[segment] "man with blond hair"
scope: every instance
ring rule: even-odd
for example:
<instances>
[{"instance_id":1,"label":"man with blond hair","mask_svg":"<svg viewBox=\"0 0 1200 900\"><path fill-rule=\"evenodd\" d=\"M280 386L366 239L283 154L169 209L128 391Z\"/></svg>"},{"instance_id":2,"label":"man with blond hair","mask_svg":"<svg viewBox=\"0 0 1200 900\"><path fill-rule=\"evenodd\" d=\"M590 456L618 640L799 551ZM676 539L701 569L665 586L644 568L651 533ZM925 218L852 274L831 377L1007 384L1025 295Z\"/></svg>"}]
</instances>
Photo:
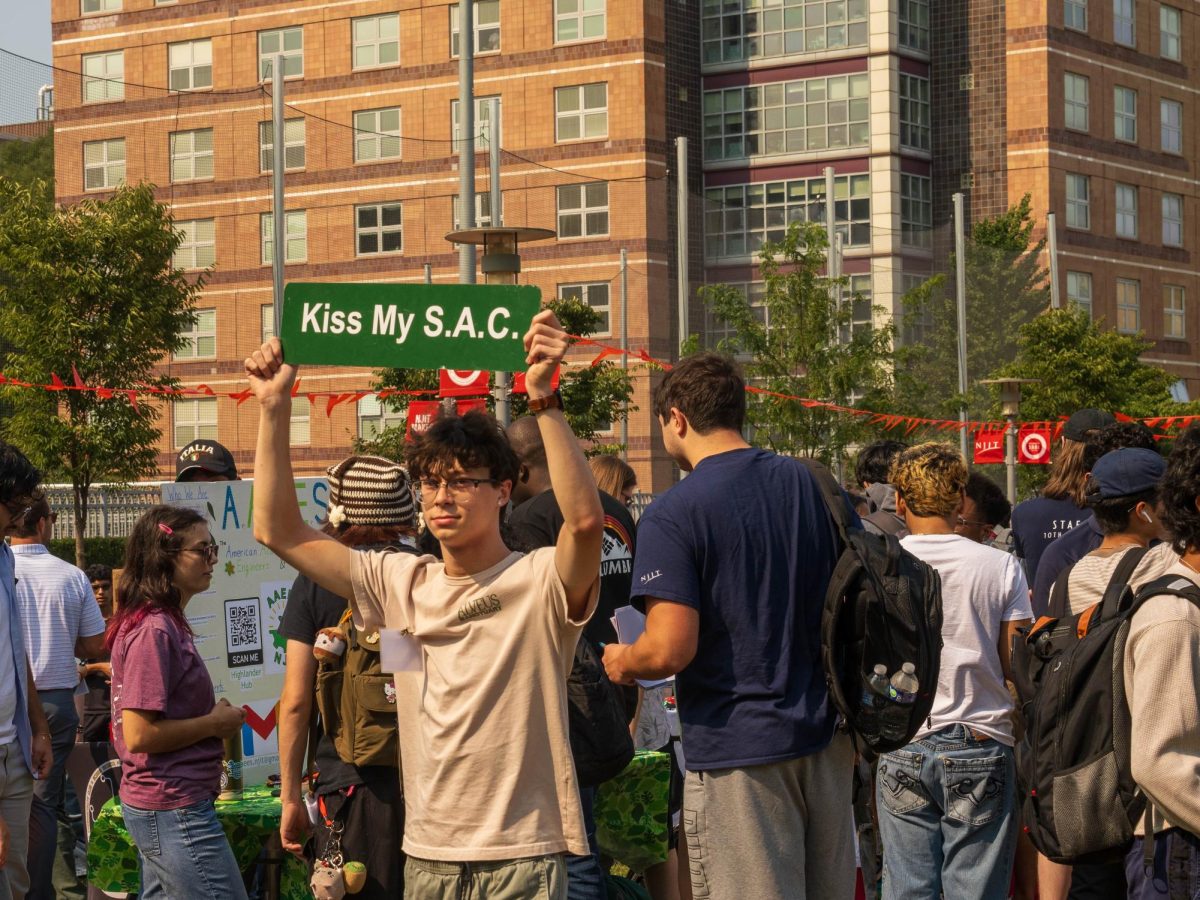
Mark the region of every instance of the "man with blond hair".
<instances>
[{"instance_id":1,"label":"man with blond hair","mask_svg":"<svg viewBox=\"0 0 1200 900\"><path fill-rule=\"evenodd\" d=\"M897 513L905 518L910 534L900 541L903 547L939 571L943 599L942 654L934 704L925 726L908 746L880 757L877 786L880 833L884 849L884 897L888 900L915 900L938 896L1001 900L1007 896L1016 840L1012 712L1013 702L1004 682L1010 673L1011 644L1017 629L1031 622L1027 582L1015 557L954 532L963 507L968 473L962 456L946 444L925 443L903 451L893 463L889 480L897 490Z\"/></svg>"}]
</instances>

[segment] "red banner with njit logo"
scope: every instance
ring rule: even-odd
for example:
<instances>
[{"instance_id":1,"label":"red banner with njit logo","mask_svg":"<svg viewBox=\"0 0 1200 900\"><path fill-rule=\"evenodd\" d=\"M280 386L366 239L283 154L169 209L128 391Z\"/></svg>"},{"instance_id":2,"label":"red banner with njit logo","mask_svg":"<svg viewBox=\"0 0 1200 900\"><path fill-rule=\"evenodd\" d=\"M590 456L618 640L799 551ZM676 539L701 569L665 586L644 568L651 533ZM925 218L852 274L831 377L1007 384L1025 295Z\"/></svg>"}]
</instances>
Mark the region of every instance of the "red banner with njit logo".
<instances>
[{"instance_id":1,"label":"red banner with njit logo","mask_svg":"<svg viewBox=\"0 0 1200 900\"><path fill-rule=\"evenodd\" d=\"M442 412L442 401L434 401L414 400L409 403L407 410L407 420L406 439L412 441L415 437L425 433ZM455 402L455 413L460 416L472 410L487 411L487 398L476 398L460 399Z\"/></svg>"},{"instance_id":2,"label":"red banner with njit logo","mask_svg":"<svg viewBox=\"0 0 1200 900\"><path fill-rule=\"evenodd\" d=\"M1017 450L1018 462L1026 464L1049 464L1051 459L1052 427L1040 426L1021 426L1018 431L1017 440Z\"/></svg>"},{"instance_id":3,"label":"red banner with njit logo","mask_svg":"<svg viewBox=\"0 0 1200 900\"><path fill-rule=\"evenodd\" d=\"M475 370L467 371L441 369L439 373L439 396L444 397L478 397L486 395L489 390L490 372L485 370Z\"/></svg>"},{"instance_id":4,"label":"red banner with njit logo","mask_svg":"<svg viewBox=\"0 0 1200 900\"><path fill-rule=\"evenodd\" d=\"M1005 432L1001 430L985 430L974 433L974 449L973 460L974 464L1003 464L1005 460L1005 452L1004 448Z\"/></svg>"}]
</instances>

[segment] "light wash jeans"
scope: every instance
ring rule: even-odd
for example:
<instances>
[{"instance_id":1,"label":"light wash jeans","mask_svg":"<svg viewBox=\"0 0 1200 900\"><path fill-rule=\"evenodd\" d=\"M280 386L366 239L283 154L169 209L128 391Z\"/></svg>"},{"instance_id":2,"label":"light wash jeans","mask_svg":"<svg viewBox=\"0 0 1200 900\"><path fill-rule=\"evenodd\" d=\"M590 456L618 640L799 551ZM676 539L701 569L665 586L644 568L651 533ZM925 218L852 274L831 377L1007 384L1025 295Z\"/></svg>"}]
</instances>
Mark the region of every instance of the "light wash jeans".
<instances>
[{"instance_id":1,"label":"light wash jeans","mask_svg":"<svg viewBox=\"0 0 1200 900\"><path fill-rule=\"evenodd\" d=\"M596 839L596 827L593 809L596 792L595 788L581 788L579 790L583 815L583 819L591 853L585 856L568 855L565 857L567 876L567 900L607 900L606 880L599 861L598 845Z\"/></svg>"},{"instance_id":2,"label":"light wash jeans","mask_svg":"<svg viewBox=\"0 0 1200 900\"><path fill-rule=\"evenodd\" d=\"M213 802L209 800L171 811L145 810L124 803L122 808L125 825L139 852L142 890L141 900L179 900L220 898L224 900L247 900L247 895L237 863L216 814Z\"/></svg>"},{"instance_id":3,"label":"light wash jeans","mask_svg":"<svg viewBox=\"0 0 1200 900\"><path fill-rule=\"evenodd\" d=\"M955 725L880 757L877 780L879 829L883 849L883 900L927 900L941 896L977 900L1003 900L1007 897L1015 851L1017 819L1014 798L1014 750L990 738L979 739L965 726Z\"/></svg>"}]
</instances>

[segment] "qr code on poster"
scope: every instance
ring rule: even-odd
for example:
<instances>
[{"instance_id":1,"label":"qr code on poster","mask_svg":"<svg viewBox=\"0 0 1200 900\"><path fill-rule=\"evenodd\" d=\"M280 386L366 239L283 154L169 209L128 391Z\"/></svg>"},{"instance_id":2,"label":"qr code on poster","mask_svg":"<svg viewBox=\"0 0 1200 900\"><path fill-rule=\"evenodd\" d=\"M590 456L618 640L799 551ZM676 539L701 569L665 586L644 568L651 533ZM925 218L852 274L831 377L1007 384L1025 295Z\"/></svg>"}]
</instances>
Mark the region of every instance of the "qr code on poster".
<instances>
[{"instance_id":1,"label":"qr code on poster","mask_svg":"<svg viewBox=\"0 0 1200 900\"><path fill-rule=\"evenodd\" d=\"M262 661L262 628L259 603L257 597L225 601L225 619L227 642L227 650L230 666L260 665Z\"/></svg>"}]
</instances>

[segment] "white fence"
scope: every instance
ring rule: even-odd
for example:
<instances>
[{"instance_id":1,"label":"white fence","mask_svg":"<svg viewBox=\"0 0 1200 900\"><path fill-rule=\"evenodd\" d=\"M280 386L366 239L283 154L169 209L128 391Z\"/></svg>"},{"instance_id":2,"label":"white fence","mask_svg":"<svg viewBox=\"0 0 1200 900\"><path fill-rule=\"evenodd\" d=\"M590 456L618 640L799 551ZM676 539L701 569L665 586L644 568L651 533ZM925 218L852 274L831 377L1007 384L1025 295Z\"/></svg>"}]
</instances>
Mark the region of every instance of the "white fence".
<instances>
[{"instance_id":1,"label":"white fence","mask_svg":"<svg viewBox=\"0 0 1200 900\"><path fill-rule=\"evenodd\" d=\"M162 501L159 483L138 483L125 486L109 485L94 485L89 492L88 513L84 537L127 537L139 515ZM44 489L51 507L58 515L55 531L55 538L75 538L72 488L68 485L46 485Z\"/></svg>"}]
</instances>

